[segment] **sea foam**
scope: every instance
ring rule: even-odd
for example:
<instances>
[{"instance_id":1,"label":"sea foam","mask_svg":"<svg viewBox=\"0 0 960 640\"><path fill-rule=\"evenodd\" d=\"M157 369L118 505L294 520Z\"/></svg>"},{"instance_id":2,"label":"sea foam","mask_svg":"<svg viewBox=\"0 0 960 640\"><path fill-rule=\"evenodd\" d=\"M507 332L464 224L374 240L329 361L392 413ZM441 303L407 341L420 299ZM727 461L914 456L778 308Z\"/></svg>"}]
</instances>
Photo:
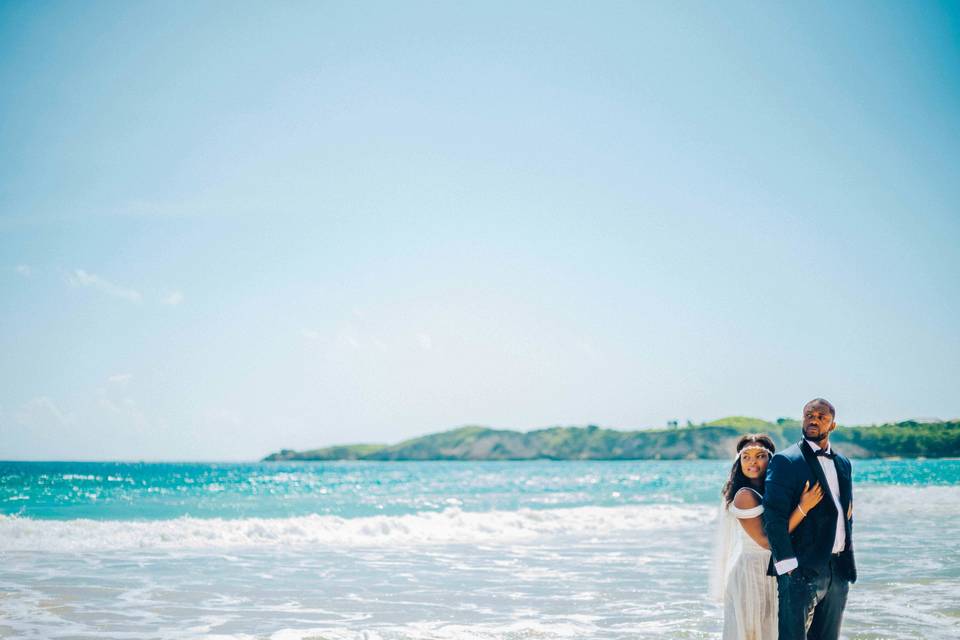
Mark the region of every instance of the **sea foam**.
<instances>
[{"instance_id":1,"label":"sea foam","mask_svg":"<svg viewBox=\"0 0 960 640\"><path fill-rule=\"evenodd\" d=\"M476 512L464 511L457 508L395 516L381 516L350 518L322 515L281 518L206 519L187 517L164 520L119 521L77 520L47 520L0 515L0 551L22 551L41 550L54 552L99 551L129 549L179 549L302 545L371 546L404 544L473 543L524 541L550 536L607 534L611 532L698 526L710 521L716 516L716 508L699 505L639 505L618 507L587 507Z\"/></svg>"}]
</instances>

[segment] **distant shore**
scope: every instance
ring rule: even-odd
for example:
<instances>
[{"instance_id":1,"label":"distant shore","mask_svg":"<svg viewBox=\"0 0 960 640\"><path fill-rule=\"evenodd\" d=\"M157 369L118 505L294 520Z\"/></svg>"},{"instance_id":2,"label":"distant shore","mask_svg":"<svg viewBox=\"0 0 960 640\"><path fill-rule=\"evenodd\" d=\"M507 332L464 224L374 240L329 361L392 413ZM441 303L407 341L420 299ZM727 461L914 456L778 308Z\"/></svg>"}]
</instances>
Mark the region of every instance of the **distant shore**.
<instances>
[{"instance_id":1,"label":"distant shore","mask_svg":"<svg viewBox=\"0 0 960 640\"><path fill-rule=\"evenodd\" d=\"M695 425L674 426L664 429L622 431L594 426L576 427L554 427L526 432L493 429L479 426L467 426L404 441L393 445L375 444L342 445L302 451L284 449L266 456L262 461L403 460L552 460L725 459L733 455L736 440L744 433L761 432L769 434L779 449L800 438L800 424L793 419L780 419L774 422L753 418L736 416ZM844 454L853 458L960 458L960 420L932 422L909 421L867 426L839 426L830 438Z\"/></svg>"}]
</instances>

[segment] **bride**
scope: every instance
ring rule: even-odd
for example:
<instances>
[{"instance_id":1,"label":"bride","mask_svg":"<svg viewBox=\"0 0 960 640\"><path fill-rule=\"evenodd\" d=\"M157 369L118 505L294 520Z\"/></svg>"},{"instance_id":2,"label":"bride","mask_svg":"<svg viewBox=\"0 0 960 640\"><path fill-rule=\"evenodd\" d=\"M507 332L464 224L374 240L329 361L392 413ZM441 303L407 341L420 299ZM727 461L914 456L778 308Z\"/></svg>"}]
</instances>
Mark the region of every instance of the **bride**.
<instances>
[{"instance_id":1,"label":"bride","mask_svg":"<svg viewBox=\"0 0 960 640\"><path fill-rule=\"evenodd\" d=\"M766 575L771 551L761 521L763 492L767 465L775 450L774 442L766 434L747 434L737 442L737 456L722 492L723 502L720 517L720 533L711 574L711 595L724 606L723 640L775 640L777 636L777 579ZM788 528L791 533L822 497L822 490L818 483L811 487L807 484L804 489L798 506L791 515Z\"/></svg>"}]
</instances>

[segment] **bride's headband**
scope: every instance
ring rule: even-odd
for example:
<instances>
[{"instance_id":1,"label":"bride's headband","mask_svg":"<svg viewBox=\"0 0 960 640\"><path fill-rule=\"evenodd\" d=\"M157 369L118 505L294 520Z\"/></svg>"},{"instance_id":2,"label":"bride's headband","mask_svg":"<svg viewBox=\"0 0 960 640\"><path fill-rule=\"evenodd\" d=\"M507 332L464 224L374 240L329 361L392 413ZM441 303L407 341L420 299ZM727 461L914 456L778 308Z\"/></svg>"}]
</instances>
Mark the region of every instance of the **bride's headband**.
<instances>
[{"instance_id":1,"label":"bride's headband","mask_svg":"<svg viewBox=\"0 0 960 640\"><path fill-rule=\"evenodd\" d=\"M737 452L736 456L739 460L739 458L743 452L748 450L757 449L764 451L771 457L774 455L772 451L765 446L761 444L757 443L753 443L743 447Z\"/></svg>"}]
</instances>

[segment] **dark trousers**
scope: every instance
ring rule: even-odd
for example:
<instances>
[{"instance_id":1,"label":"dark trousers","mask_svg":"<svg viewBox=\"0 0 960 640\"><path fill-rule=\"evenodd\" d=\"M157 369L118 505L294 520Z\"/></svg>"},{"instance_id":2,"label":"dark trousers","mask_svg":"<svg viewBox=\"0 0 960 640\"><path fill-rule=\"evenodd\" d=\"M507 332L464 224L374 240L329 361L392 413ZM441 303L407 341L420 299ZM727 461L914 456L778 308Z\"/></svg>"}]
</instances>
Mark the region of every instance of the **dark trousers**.
<instances>
[{"instance_id":1,"label":"dark trousers","mask_svg":"<svg viewBox=\"0 0 960 640\"><path fill-rule=\"evenodd\" d=\"M837 640L848 592L849 584L848 579L839 574L835 557L830 560L827 570L816 576L804 576L799 567L791 573L778 576L779 623L779 640Z\"/></svg>"}]
</instances>

